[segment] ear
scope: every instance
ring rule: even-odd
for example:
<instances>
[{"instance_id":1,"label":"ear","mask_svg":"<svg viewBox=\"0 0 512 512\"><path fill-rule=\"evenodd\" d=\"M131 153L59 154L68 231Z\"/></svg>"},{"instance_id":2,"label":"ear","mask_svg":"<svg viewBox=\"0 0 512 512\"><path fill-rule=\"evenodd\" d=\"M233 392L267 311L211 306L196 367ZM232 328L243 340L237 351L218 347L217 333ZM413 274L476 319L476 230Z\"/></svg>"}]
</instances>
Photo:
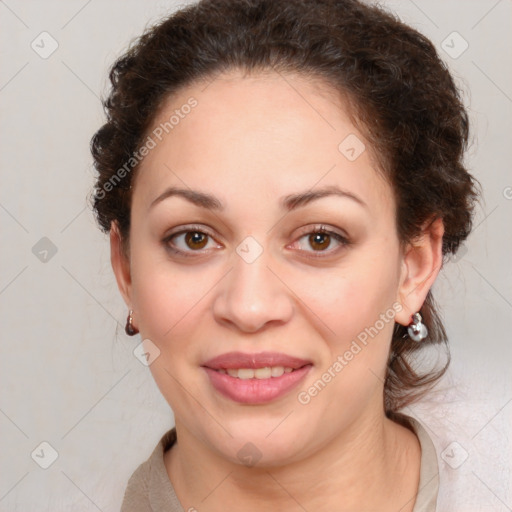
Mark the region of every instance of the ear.
<instances>
[{"instance_id":1,"label":"ear","mask_svg":"<svg viewBox=\"0 0 512 512\"><path fill-rule=\"evenodd\" d=\"M396 314L395 321L405 326L410 324L412 315L420 310L432 285L437 277L442 266L442 243L444 232L444 226L441 217L425 224L420 236L407 245L403 258L400 284L398 292L398 300L404 308Z\"/></svg>"},{"instance_id":2,"label":"ear","mask_svg":"<svg viewBox=\"0 0 512 512\"><path fill-rule=\"evenodd\" d=\"M110 236L111 263L121 295L129 308L132 302L131 297L131 276L129 260L123 248L122 239L117 222L112 221L111 225Z\"/></svg>"}]
</instances>

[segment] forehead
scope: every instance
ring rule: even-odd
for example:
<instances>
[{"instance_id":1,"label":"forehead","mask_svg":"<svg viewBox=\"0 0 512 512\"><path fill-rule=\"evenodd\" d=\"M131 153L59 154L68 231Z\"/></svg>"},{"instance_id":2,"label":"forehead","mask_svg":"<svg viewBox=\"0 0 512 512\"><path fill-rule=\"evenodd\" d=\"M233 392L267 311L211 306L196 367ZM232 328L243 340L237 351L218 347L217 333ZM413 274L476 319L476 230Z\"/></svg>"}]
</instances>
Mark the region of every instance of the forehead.
<instances>
[{"instance_id":1,"label":"forehead","mask_svg":"<svg viewBox=\"0 0 512 512\"><path fill-rule=\"evenodd\" d=\"M342 97L326 85L318 81L312 82L300 76L269 72L247 76L234 71L185 88L169 98L156 117L148 134L156 143L142 163L137 179L134 201L148 204L167 186L179 185L214 193L228 204L236 198L253 194L255 200L266 202L272 198L321 186L337 185L363 197L377 213L394 208L391 190L377 166L372 149L352 121Z\"/></svg>"}]
</instances>

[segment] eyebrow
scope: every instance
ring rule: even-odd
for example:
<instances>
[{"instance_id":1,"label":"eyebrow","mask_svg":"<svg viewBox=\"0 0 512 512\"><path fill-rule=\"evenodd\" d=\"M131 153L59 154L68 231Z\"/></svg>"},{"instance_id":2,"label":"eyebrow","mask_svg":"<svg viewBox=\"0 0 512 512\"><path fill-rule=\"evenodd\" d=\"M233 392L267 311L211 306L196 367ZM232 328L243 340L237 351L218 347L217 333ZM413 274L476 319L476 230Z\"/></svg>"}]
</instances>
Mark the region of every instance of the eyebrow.
<instances>
[{"instance_id":1,"label":"eyebrow","mask_svg":"<svg viewBox=\"0 0 512 512\"><path fill-rule=\"evenodd\" d=\"M284 196L280 201L281 207L289 211L291 211L304 206L315 200L330 196L336 196L350 199L362 206L367 207L367 205L362 199L350 192L343 190L336 186L327 186L316 190L310 190L301 193L288 195ZM150 209L168 198L176 196L181 197L198 206L210 210L220 211L224 210L224 206L220 200L214 196L210 194L190 189L186 189L175 187L169 187L150 204Z\"/></svg>"},{"instance_id":2,"label":"eyebrow","mask_svg":"<svg viewBox=\"0 0 512 512\"><path fill-rule=\"evenodd\" d=\"M284 208L289 211L306 205L312 201L325 197L334 196L351 199L362 206L367 207L367 205L361 198L354 194L345 190L343 190L336 186L327 186L316 190L309 190L302 193L289 195L285 196L281 201Z\"/></svg>"}]
</instances>

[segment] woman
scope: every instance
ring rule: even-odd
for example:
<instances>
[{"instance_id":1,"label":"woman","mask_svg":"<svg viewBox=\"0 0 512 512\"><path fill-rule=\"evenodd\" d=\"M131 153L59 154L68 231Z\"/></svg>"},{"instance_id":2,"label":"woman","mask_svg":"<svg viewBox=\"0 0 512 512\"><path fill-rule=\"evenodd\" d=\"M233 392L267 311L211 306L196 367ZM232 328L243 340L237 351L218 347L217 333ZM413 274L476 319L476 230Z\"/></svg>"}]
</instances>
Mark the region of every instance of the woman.
<instances>
[{"instance_id":1,"label":"woman","mask_svg":"<svg viewBox=\"0 0 512 512\"><path fill-rule=\"evenodd\" d=\"M98 174L94 203L100 226L110 234L112 266L128 311L126 333L141 335L143 355L162 393L174 412L176 426L164 435L147 461L137 469L127 485L122 510L328 510L435 511L439 485L437 458L428 433L419 422L401 412L437 381L447 367L419 369L423 348L447 343L430 291L447 255L455 252L470 231L476 183L461 163L468 136L467 116L451 77L429 40L384 11L353 0L331 1L211 0L188 6L146 32L114 65L110 76L113 88L106 102L107 123L93 136L92 149Z\"/></svg>"}]
</instances>

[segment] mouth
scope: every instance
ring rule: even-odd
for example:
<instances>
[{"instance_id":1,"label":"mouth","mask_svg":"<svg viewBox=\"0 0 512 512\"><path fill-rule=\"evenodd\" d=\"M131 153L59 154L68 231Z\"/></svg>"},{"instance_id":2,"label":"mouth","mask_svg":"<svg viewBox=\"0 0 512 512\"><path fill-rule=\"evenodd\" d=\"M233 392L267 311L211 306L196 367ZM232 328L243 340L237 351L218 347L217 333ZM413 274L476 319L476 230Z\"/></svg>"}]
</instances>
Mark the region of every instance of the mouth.
<instances>
[{"instance_id":1,"label":"mouth","mask_svg":"<svg viewBox=\"0 0 512 512\"><path fill-rule=\"evenodd\" d=\"M279 353L264 352L255 354L249 354L238 352L230 352L212 359L202 365L208 376L211 384L216 391L235 402L247 404L262 404L278 399L289 392L300 383L312 367L313 362Z\"/></svg>"}]
</instances>

